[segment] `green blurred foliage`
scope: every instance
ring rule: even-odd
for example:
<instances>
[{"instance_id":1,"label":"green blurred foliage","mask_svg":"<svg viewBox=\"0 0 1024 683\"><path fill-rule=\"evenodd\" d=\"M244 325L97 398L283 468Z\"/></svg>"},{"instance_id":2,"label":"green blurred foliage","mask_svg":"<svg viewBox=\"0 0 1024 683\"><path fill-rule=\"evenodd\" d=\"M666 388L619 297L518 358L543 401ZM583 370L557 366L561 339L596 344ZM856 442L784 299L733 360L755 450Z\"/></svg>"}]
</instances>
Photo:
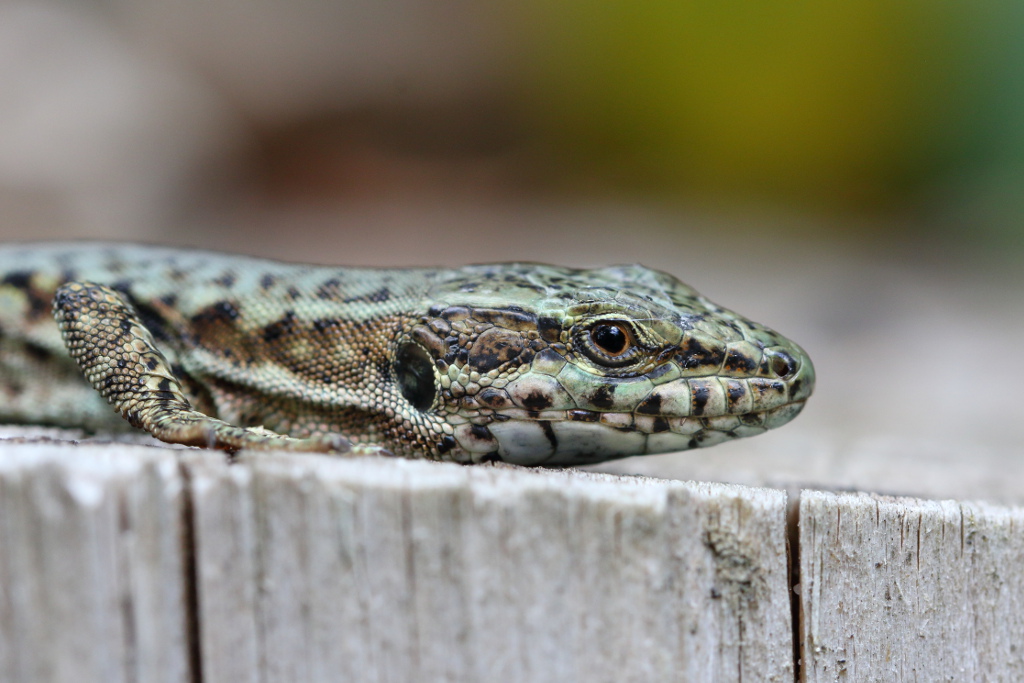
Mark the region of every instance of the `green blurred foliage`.
<instances>
[{"instance_id":1,"label":"green blurred foliage","mask_svg":"<svg viewBox=\"0 0 1024 683\"><path fill-rule=\"evenodd\" d=\"M776 3L730 0L694 3L683 0L562 0L557 3L528 1L516 5L511 26L523 113L560 173L571 179L599 177L616 186L667 196L764 200L838 211L919 208L952 226L974 221L996 238L1020 232L1012 223L1015 210L1024 218L1023 174L1012 169L1024 166L1024 42L1024 4L1001 0L848 0L842 3L801 1Z\"/></svg>"}]
</instances>

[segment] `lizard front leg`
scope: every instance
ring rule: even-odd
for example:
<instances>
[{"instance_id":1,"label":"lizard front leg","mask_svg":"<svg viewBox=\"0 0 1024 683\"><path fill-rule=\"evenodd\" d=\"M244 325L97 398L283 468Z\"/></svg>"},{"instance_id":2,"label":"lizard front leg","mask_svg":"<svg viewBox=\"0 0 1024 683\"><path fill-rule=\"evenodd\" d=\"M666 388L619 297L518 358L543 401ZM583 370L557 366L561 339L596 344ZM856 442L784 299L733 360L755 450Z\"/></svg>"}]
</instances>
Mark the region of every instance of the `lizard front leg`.
<instances>
[{"instance_id":1,"label":"lizard front leg","mask_svg":"<svg viewBox=\"0 0 1024 683\"><path fill-rule=\"evenodd\" d=\"M88 282L68 282L55 292L53 310L66 347L92 385L131 424L168 443L217 448L233 452L241 449L278 450L347 453L387 453L379 447L355 445L341 435L323 435L306 438L294 438L259 428L238 427L193 409L165 356L155 345L153 337L129 301L119 292L107 286Z\"/></svg>"}]
</instances>

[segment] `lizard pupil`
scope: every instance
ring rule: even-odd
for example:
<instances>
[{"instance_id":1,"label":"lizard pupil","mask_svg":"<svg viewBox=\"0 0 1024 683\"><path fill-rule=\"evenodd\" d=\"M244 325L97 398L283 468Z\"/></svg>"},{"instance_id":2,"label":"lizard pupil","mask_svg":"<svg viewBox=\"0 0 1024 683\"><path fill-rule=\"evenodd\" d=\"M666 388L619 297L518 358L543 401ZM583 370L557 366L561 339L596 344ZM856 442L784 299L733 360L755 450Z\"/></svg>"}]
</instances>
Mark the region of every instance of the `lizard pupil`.
<instances>
[{"instance_id":1,"label":"lizard pupil","mask_svg":"<svg viewBox=\"0 0 1024 683\"><path fill-rule=\"evenodd\" d=\"M627 334L620 324L614 324L604 323L595 326L591 332L591 339L597 347L606 353L613 356L620 355L626 350L628 342Z\"/></svg>"},{"instance_id":2,"label":"lizard pupil","mask_svg":"<svg viewBox=\"0 0 1024 683\"><path fill-rule=\"evenodd\" d=\"M407 343L398 350L394 364L395 377L403 397L417 410L422 412L428 410L433 403L436 394L433 362L424 350L419 346L413 343Z\"/></svg>"}]
</instances>

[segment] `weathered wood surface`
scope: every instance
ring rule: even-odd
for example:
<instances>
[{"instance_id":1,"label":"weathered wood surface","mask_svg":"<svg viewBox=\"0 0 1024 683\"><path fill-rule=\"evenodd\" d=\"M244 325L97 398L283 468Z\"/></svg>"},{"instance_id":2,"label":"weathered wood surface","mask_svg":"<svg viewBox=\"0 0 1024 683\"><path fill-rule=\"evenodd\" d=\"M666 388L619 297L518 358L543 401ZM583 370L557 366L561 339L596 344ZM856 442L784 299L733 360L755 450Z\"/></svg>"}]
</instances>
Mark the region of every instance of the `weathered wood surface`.
<instances>
[{"instance_id":1,"label":"weathered wood surface","mask_svg":"<svg viewBox=\"0 0 1024 683\"><path fill-rule=\"evenodd\" d=\"M737 680L737 671L756 680L792 680L783 497L779 492L561 472L459 467L425 462L262 456L228 467L206 458L192 468L204 679L241 681L376 680L563 681ZM257 589L225 591L225 580Z\"/></svg>"},{"instance_id":2,"label":"weathered wood surface","mask_svg":"<svg viewBox=\"0 0 1024 683\"><path fill-rule=\"evenodd\" d=\"M0 680L14 683L52 681L617 681L791 681L794 675L785 527L786 497L781 491L569 472L459 466L385 459L349 460L310 456L259 456L228 466L218 454L135 446L7 445L0 445Z\"/></svg>"},{"instance_id":3,"label":"weathered wood surface","mask_svg":"<svg viewBox=\"0 0 1024 683\"><path fill-rule=\"evenodd\" d=\"M0 443L0 680L5 683L159 681L532 681L1024 681L1024 510L983 504L802 491L797 526L788 527L783 491L574 472L457 466L415 461L279 455L244 457L231 466L217 453L124 444ZM797 621L793 622L787 573L787 530L798 554ZM794 638L802 661L794 672Z\"/></svg>"},{"instance_id":4,"label":"weathered wood surface","mask_svg":"<svg viewBox=\"0 0 1024 683\"><path fill-rule=\"evenodd\" d=\"M38 683L64 681L190 683L190 663L184 487L172 450L138 447L31 445L4 445L0 441L0 681L7 683Z\"/></svg>"},{"instance_id":5,"label":"weathered wood surface","mask_svg":"<svg viewBox=\"0 0 1024 683\"><path fill-rule=\"evenodd\" d=\"M973 503L890 498L863 494L838 494L804 491L800 503L800 541L801 653L805 681L1024 681L1024 510Z\"/></svg>"}]
</instances>

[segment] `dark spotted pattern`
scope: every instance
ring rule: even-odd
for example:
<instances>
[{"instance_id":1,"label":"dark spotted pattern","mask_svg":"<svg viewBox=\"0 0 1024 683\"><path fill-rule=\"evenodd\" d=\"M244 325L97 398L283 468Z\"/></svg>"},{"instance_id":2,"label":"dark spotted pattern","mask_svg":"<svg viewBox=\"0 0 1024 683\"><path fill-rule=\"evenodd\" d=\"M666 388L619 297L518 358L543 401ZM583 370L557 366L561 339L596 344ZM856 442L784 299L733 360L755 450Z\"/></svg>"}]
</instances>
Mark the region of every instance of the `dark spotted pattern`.
<instances>
[{"instance_id":1,"label":"dark spotted pattern","mask_svg":"<svg viewBox=\"0 0 1024 683\"><path fill-rule=\"evenodd\" d=\"M467 357L467 362L476 372L485 373L504 367L522 356L524 340L521 334L512 330L495 327L491 327L480 334L476 339Z\"/></svg>"}]
</instances>

